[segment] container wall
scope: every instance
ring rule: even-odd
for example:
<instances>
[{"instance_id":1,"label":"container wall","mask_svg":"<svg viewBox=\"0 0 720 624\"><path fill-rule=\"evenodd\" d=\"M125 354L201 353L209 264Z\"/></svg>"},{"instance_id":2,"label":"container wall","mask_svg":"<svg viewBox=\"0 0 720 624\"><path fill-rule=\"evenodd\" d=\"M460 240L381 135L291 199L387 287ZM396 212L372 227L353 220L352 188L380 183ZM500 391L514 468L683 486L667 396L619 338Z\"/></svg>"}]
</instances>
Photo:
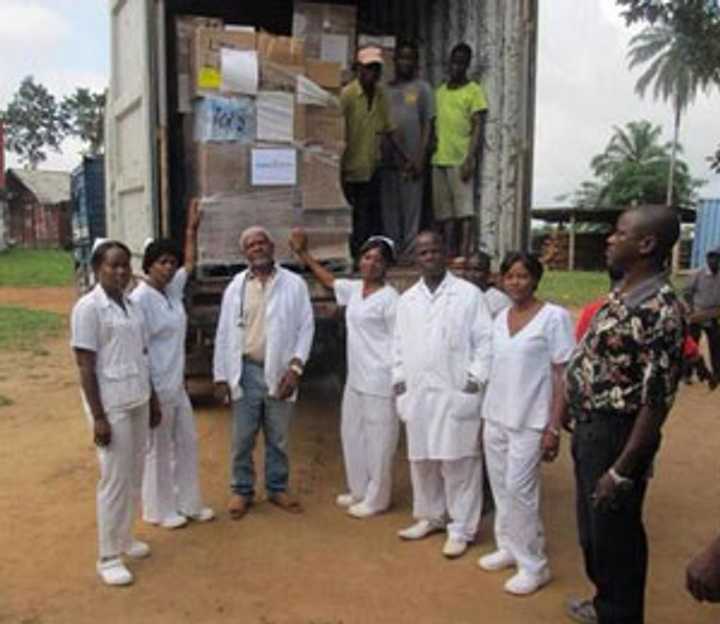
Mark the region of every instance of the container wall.
<instances>
[{"instance_id":1,"label":"container wall","mask_svg":"<svg viewBox=\"0 0 720 624\"><path fill-rule=\"evenodd\" d=\"M692 268L698 268L704 264L706 253L710 250L720 246L720 199L706 199L700 201L698 209L693 243L692 256Z\"/></svg>"}]
</instances>

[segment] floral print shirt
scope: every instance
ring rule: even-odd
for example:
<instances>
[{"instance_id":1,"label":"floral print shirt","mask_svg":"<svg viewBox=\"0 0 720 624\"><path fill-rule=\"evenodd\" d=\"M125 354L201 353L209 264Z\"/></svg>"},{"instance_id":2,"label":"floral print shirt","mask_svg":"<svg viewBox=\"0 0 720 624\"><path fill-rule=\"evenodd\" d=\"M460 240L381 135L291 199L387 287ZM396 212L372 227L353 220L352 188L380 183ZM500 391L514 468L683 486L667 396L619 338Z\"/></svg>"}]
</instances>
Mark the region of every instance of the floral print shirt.
<instances>
[{"instance_id":1,"label":"floral print shirt","mask_svg":"<svg viewBox=\"0 0 720 624\"><path fill-rule=\"evenodd\" d=\"M644 405L669 410L673 403L680 375L684 329L684 323L678 299L665 277L660 275L649 279L622 295L616 290L610 294L607 301L598 311L584 339L576 346L566 369L566 384L570 412L587 411L611 412L634 417Z\"/></svg>"}]
</instances>

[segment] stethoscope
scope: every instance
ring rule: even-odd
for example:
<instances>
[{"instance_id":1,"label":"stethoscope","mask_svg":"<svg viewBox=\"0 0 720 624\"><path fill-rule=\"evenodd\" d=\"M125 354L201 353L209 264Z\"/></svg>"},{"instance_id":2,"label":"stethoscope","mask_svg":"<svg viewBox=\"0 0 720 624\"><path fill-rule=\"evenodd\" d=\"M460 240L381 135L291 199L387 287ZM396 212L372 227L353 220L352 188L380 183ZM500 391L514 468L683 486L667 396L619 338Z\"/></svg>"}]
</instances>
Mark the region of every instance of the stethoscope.
<instances>
[{"instance_id":1,"label":"stethoscope","mask_svg":"<svg viewBox=\"0 0 720 624\"><path fill-rule=\"evenodd\" d=\"M240 307L238 320L237 327L241 329L245 329L247 325L245 317L245 313L244 302L247 283L247 275L243 281L240 293Z\"/></svg>"}]
</instances>

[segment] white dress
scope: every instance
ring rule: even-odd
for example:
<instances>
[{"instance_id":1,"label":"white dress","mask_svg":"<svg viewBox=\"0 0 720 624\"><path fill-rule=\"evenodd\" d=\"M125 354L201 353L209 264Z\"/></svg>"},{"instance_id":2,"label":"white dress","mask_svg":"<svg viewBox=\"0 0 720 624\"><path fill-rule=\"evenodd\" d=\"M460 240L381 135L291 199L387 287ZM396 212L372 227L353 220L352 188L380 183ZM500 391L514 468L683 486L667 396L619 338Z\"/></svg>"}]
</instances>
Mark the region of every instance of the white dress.
<instances>
[{"instance_id":1,"label":"white dress","mask_svg":"<svg viewBox=\"0 0 720 624\"><path fill-rule=\"evenodd\" d=\"M158 523L178 513L189 516L200 514L203 506L200 494L198 474L197 436L192 407L184 385L185 343L187 320L183 302L183 294L188 276L184 268L180 268L163 293L143 281L129 296L142 312L148 336L148 348L152 383L159 400L162 416L161 424L150 432L143 482L143 517L147 522Z\"/></svg>"},{"instance_id":2,"label":"white dress","mask_svg":"<svg viewBox=\"0 0 720 624\"><path fill-rule=\"evenodd\" d=\"M399 426L392 399L392 343L398 294L392 286L386 286L366 297L362 295L362 280L336 279L334 283L335 296L339 305L346 306L348 376L343 396L341 423L341 436L349 491L355 500L364 502L365 506L374 512L386 509L390 502L392 483L392 463L398 440Z\"/></svg>"},{"instance_id":3,"label":"white dress","mask_svg":"<svg viewBox=\"0 0 720 624\"><path fill-rule=\"evenodd\" d=\"M569 312L558 306L546 302L532 319L516 335L510 336L508 322L509 308L500 312L493 325L494 358L483 408L485 423L483 438L487 469L496 504L495 535L498 548L511 554L520 569L534 576L541 574L548 564L545 549L544 529L540 515L540 472L542 432L549 422L552 399L552 365L567 362L574 347L573 327Z\"/></svg>"}]
</instances>

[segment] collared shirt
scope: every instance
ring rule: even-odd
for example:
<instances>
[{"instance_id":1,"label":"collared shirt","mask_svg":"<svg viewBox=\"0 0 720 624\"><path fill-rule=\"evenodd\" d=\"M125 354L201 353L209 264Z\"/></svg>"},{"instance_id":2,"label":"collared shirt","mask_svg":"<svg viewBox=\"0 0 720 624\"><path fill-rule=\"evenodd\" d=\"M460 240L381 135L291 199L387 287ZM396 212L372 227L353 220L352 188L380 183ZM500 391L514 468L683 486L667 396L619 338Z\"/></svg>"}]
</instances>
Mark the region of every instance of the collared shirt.
<instances>
[{"instance_id":1,"label":"collared shirt","mask_svg":"<svg viewBox=\"0 0 720 624\"><path fill-rule=\"evenodd\" d=\"M706 267L694 273L684 293L686 299L695 310L697 311L720 306L720 270L715 275Z\"/></svg>"},{"instance_id":2,"label":"collared shirt","mask_svg":"<svg viewBox=\"0 0 720 624\"><path fill-rule=\"evenodd\" d=\"M183 397L185 362L185 342L187 327L187 318L183 302L184 289L188 278L187 271L182 267L177 270L173 279L165 288L163 292L142 281L131 294L130 299L142 313L148 337L148 347L151 377L154 389L160 401L164 403L177 401Z\"/></svg>"},{"instance_id":3,"label":"collared shirt","mask_svg":"<svg viewBox=\"0 0 720 624\"><path fill-rule=\"evenodd\" d=\"M145 403L150 398L150 377L146 353L145 334L142 314L129 299L124 298L124 309L107 296L103 288L98 284L75 304L71 316L71 347L94 352L96 356L96 374L103 408L112 421L112 415Z\"/></svg>"},{"instance_id":4,"label":"collared shirt","mask_svg":"<svg viewBox=\"0 0 720 624\"><path fill-rule=\"evenodd\" d=\"M343 89L340 98L341 106L346 122L346 148L342 158L342 173L344 181L353 182L366 182L371 179L380 160L380 143L381 135L394 129L386 93L380 85L376 86L371 105L360 84L356 78Z\"/></svg>"},{"instance_id":5,"label":"collared shirt","mask_svg":"<svg viewBox=\"0 0 720 624\"><path fill-rule=\"evenodd\" d=\"M250 271L247 278L245 288L244 312L245 334L244 351L243 355L260 364L264 363L266 348L266 306L268 295L276 277L276 271L273 271L269 278L264 282L256 275Z\"/></svg>"},{"instance_id":6,"label":"collared shirt","mask_svg":"<svg viewBox=\"0 0 720 624\"><path fill-rule=\"evenodd\" d=\"M588 331L573 353L566 371L567 397L571 411L588 411L611 412L634 417L644 405L669 410L673 403L680 374L684 328L683 317L677 297L663 275L646 280L627 293L614 290L596 314Z\"/></svg>"}]
</instances>

